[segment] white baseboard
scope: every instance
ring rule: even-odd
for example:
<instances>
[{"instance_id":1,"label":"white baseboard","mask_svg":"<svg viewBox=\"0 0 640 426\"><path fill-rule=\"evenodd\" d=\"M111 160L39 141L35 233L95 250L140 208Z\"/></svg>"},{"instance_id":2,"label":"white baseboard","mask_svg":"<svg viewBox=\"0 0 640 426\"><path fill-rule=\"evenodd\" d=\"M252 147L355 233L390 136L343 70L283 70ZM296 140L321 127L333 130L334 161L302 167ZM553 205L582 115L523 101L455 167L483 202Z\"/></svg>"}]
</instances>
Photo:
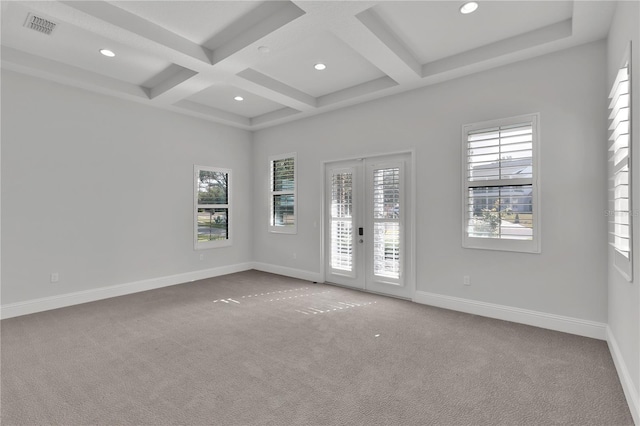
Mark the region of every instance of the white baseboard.
<instances>
[{"instance_id":1,"label":"white baseboard","mask_svg":"<svg viewBox=\"0 0 640 426\"><path fill-rule=\"evenodd\" d=\"M59 295L3 305L0 308L0 318L3 319L75 305L154 289L234 273L252 269L252 264L248 262L238 264L190 272L110 286Z\"/></svg>"},{"instance_id":2,"label":"white baseboard","mask_svg":"<svg viewBox=\"0 0 640 426\"><path fill-rule=\"evenodd\" d=\"M419 303L453 310L502 320L534 326L602 340L606 340L606 324L592 321L529 310L500 305L421 291L416 291L413 301Z\"/></svg>"},{"instance_id":3,"label":"white baseboard","mask_svg":"<svg viewBox=\"0 0 640 426\"><path fill-rule=\"evenodd\" d=\"M612 331L608 325L606 328L606 338L618 375L627 401L634 421L636 425L640 426L640 395L628 371L626 364L622 355L616 339Z\"/></svg>"},{"instance_id":4,"label":"white baseboard","mask_svg":"<svg viewBox=\"0 0 640 426\"><path fill-rule=\"evenodd\" d=\"M320 282L322 281L320 273L313 272L292 268L277 265L269 264L258 262L253 262L253 269L260 271L291 277L314 282Z\"/></svg>"}]
</instances>

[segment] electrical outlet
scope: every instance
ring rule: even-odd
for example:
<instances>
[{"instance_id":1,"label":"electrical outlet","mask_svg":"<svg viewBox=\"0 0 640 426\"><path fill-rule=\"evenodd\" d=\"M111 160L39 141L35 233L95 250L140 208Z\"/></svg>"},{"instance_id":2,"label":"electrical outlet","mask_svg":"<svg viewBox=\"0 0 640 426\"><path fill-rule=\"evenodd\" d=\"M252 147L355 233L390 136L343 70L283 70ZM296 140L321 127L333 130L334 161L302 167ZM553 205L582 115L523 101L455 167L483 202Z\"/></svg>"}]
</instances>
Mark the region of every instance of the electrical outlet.
<instances>
[{"instance_id":1,"label":"electrical outlet","mask_svg":"<svg viewBox=\"0 0 640 426\"><path fill-rule=\"evenodd\" d=\"M293 253L292 257L293 255L293 259L297 259L297 254L295 253Z\"/></svg>"},{"instance_id":2,"label":"electrical outlet","mask_svg":"<svg viewBox=\"0 0 640 426\"><path fill-rule=\"evenodd\" d=\"M52 272L50 276L50 281L51 283L55 283L59 281L59 273L57 272Z\"/></svg>"},{"instance_id":3,"label":"electrical outlet","mask_svg":"<svg viewBox=\"0 0 640 426\"><path fill-rule=\"evenodd\" d=\"M463 284L466 286L470 286L471 284L470 280L470 276L466 275L464 276L463 277Z\"/></svg>"},{"instance_id":4,"label":"electrical outlet","mask_svg":"<svg viewBox=\"0 0 640 426\"><path fill-rule=\"evenodd\" d=\"M199 260L201 261L204 260L204 254L201 253L199 256Z\"/></svg>"}]
</instances>

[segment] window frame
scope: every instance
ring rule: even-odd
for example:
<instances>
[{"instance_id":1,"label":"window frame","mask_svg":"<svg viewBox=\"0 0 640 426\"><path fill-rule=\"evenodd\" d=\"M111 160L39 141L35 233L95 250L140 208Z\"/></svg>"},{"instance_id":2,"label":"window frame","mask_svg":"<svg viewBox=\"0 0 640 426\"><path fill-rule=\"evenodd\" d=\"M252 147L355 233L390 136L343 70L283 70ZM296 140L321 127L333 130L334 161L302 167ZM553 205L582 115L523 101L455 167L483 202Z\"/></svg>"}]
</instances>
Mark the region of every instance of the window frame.
<instances>
[{"instance_id":1,"label":"window frame","mask_svg":"<svg viewBox=\"0 0 640 426\"><path fill-rule=\"evenodd\" d=\"M398 223L398 230L399 240L397 257L399 258L398 267L398 276L396 277L379 274L375 273L375 262L368 271L368 282L375 283L382 283L402 287L406 285L406 274L405 269L406 263L406 247L407 235L405 234L407 197L406 192L406 161L403 159L384 159L384 161L373 161L367 164L366 177L366 192L365 197L369 197L368 213L365 219L367 233L371 234L372 244L367 245L366 255L368 259L374 259L376 250L375 243L375 227L376 223ZM398 179L397 183L398 197L398 211L397 218L376 218L375 175L376 171L390 169L398 169ZM382 203L384 207L384 200Z\"/></svg>"},{"instance_id":2,"label":"window frame","mask_svg":"<svg viewBox=\"0 0 640 426\"><path fill-rule=\"evenodd\" d=\"M462 248L492 250L516 252L537 254L541 253L541 222L540 177L540 113L535 113L528 114L462 125L462 142L461 147L462 153L461 157L462 161L461 171L462 183L462 209ZM468 156L468 133L475 132L505 126L520 124L531 123L532 129L532 178L530 179L532 187L532 220L533 234L531 240L522 240L495 238L472 237L468 235L468 212L467 208L469 188L487 186L481 181L470 181L467 176ZM507 187L515 184L514 179L496 179L500 181L504 181L504 185L499 185L494 187Z\"/></svg>"},{"instance_id":3,"label":"window frame","mask_svg":"<svg viewBox=\"0 0 640 426\"><path fill-rule=\"evenodd\" d=\"M194 210L193 212L194 250L201 250L231 246L233 234L232 229L233 224L232 215L232 170L224 168L208 166L194 165ZM198 240L198 208L227 209L227 238L223 240L203 241ZM198 201L200 171L207 171L227 174L227 204L199 204Z\"/></svg>"},{"instance_id":4,"label":"window frame","mask_svg":"<svg viewBox=\"0 0 640 426\"><path fill-rule=\"evenodd\" d=\"M270 156L268 159L269 169L269 177L268 181L269 185L269 216L268 229L270 233L293 234L297 234L298 216L297 203L298 199L297 194L297 173L298 169L296 152L289 153ZM293 190L281 191L274 191L274 180L273 165L275 161L283 160L293 158L294 167L293 180ZM292 195L294 200L293 203L293 225L279 225L275 224L274 207L274 197L283 195Z\"/></svg>"},{"instance_id":5,"label":"window frame","mask_svg":"<svg viewBox=\"0 0 640 426\"><path fill-rule=\"evenodd\" d=\"M632 154L633 128L633 91L631 46L630 42L625 49L612 84L610 93L607 98L608 103L607 114L607 149L609 153L607 174L609 195L608 200L609 208L607 213L609 217L608 224L609 244L612 248L613 264L615 269L629 282L633 282L633 221L634 217L633 202L633 158ZM627 195L628 204L626 210L628 221L628 256L625 256L616 244L616 221L618 214L616 203L618 199L615 194L616 178L621 170L614 163L616 154L615 143L611 139L616 129L612 127L616 117L611 117L615 101L614 97L619 85L618 77L620 71L627 67L628 91L629 100L628 127L627 153L624 159L628 170Z\"/></svg>"}]
</instances>

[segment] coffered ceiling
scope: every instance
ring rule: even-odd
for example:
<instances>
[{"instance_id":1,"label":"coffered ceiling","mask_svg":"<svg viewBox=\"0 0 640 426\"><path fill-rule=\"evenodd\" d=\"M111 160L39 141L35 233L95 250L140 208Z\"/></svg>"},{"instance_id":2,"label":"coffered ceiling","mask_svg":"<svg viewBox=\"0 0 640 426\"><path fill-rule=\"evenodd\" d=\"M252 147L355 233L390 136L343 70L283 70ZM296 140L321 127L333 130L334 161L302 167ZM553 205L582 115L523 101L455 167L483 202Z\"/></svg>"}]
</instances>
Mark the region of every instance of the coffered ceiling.
<instances>
[{"instance_id":1,"label":"coffered ceiling","mask_svg":"<svg viewBox=\"0 0 640 426\"><path fill-rule=\"evenodd\" d=\"M604 38L607 34L615 6L612 1L478 1L479 9L467 16L460 13L461 1L291 1L2 1L2 68L250 130L255 130L436 83ZM45 34L24 25L34 16L56 24L51 34ZM108 49L116 53L112 58L101 55L99 49ZM319 71L313 67L321 62L327 68Z\"/></svg>"}]
</instances>

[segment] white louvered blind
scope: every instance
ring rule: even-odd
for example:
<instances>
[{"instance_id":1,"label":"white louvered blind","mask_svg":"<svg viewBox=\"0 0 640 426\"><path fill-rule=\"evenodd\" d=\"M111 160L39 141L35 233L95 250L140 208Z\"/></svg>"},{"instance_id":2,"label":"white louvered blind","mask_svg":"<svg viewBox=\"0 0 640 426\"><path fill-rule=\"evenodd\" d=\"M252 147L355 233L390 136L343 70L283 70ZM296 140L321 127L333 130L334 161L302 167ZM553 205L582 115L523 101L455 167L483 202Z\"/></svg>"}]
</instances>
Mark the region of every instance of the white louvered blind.
<instances>
[{"instance_id":1,"label":"white louvered blind","mask_svg":"<svg viewBox=\"0 0 640 426\"><path fill-rule=\"evenodd\" d=\"M336 270L348 272L353 272L353 242L354 238L353 229L353 173L347 172L338 172L332 174L331 179L331 267Z\"/></svg>"},{"instance_id":2,"label":"white louvered blind","mask_svg":"<svg viewBox=\"0 0 640 426\"><path fill-rule=\"evenodd\" d=\"M463 126L463 215L463 247L480 248L538 253L540 246L539 242L537 192L537 143L538 114L522 116Z\"/></svg>"},{"instance_id":3,"label":"white louvered blind","mask_svg":"<svg viewBox=\"0 0 640 426\"><path fill-rule=\"evenodd\" d=\"M276 229L280 232L294 232L296 224L296 184L295 155L292 154L278 158L272 158L270 162L270 182L271 204L270 225L272 230Z\"/></svg>"},{"instance_id":4,"label":"white louvered blind","mask_svg":"<svg viewBox=\"0 0 640 426\"><path fill-rule=\"evenodd\" d=\"M401 195L401 171L399 167L374 169L373 174L373 263L374 275L388 278L399 279L401 270L400 253L401 246L400 235Z\"/></svg>"},{"instance_id":5,"label":"white louvered blind","mask_svg":"<svg viewBox=\"0 0 640 426\"><path fill-rule=\"evenodd\" d=\"M526 122L473 131L467 133L466 187L467 191L467 233L469 237L504 239L529 240L533 238L533 127L531 122Z\"/></svg>"},{"instance_id":6,"label":"white louvered blind","mask_svg":"<svg viewBox=\"0 0 640 426\"><path fill-rule=\"evenodd\" d=\"M631 85L629 60L619 69L610 93L609 115L610 125L609 147L610 155L610 200L614 207L608 212L610 219L610 242L618 253L630 262L631 256L631 203L630 178L631 172L630 149L630 119L631 115L630 90ZM624 273L630 276L630 269L625 268Z\"/></svg>"}]
</instances>

